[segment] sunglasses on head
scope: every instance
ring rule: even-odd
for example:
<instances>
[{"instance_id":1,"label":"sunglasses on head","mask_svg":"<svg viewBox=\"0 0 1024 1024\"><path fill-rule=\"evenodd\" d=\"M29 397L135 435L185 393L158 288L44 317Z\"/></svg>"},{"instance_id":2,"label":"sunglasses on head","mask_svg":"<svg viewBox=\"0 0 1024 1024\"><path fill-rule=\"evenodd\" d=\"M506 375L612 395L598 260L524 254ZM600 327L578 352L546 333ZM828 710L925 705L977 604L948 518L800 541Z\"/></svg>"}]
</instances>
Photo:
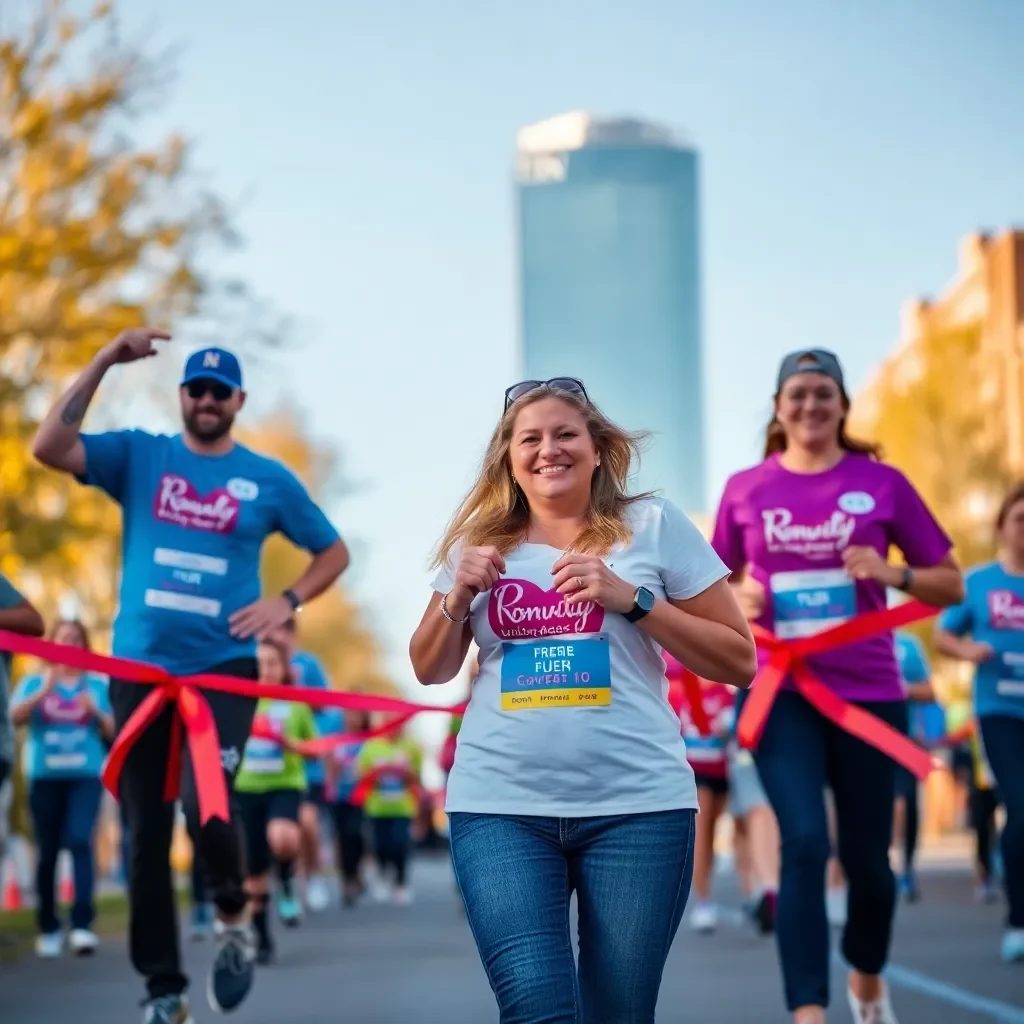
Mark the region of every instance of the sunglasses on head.
<instances>
[{"instance_id":1,"label":"sunglasses on head","mask_svg":"<svg viewBox=\"0 0 1024 1024\"><path fill-rule=\"evenodd\" d=\"M513 385L505 391L505 412L516 401L531 392L540 388L549 388L582 396L583 400L589 404L589 398L582 381L571 377L555 377L545 381L533 380L524 381Z\"/></svg>"},{"instance_id":2,"label":"sunglasses on head","mask_svg":"<svg viewBox=\"0 0 1024 1024\"><path fill-rule=\"evenodd\" d=\"M200 379L187 382L185 388L190 398L197 401L209 393L218 403L228 400L234 392L233 388L219 381Z\"/></svg>"}]
</instances>

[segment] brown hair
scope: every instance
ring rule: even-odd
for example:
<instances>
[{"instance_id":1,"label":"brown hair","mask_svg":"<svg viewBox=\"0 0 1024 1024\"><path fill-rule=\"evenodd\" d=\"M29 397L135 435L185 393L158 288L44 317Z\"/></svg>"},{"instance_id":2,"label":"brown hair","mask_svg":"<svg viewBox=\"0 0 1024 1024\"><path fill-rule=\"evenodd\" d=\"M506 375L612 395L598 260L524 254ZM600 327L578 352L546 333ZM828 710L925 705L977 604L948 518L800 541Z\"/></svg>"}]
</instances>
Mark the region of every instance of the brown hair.
<instances>
[{"instance_id":1,"label":"brown hair","mask_svg":"<svg viewBox=\"0 0 1024 1024\"><path fill-rule=\"evenodd\" d=\"M260 640L260 645L268 647L272 649L277 653L284 671L283 676L282 683L286 685L295 685L295 675L290 663L286 646L278 641L268 636Z\"/></svg>"},{"instance_id":2,"label":"brown hair","mask_svg":"<svg viewBox=\"0 0 1024 1024\"><path fill-rule=\"evenodd\" d=\"M59 618L53 624L48 636L49 640L54 641L57 635L62 628L69 626L74 627L78 632L82 648L86 650L92 650L90 633L85 624L79 618Z\"/></svg>"},{"instance_id":3,"label":"brown hair","mask_svg":"<svg viewBox=\"0 0 1024 1024\"><path fill-rule=\"evenodd\" d=\"M523 542L529 523L529 506L525 495L513 476L509 458L509 451L516 418L523 408L547 397L555 397L569 405L583 417L601 460L592 479L590 504L584 527L573 548L578 552L605 553L617 542L628 542L632 534L626 521L626 510L636 501L650 497L649 493L630 495L626 489L628 476L648 436L645 432L629 432L613 423L597 408L575 393L546 386L534 389L512 404L502 417L489 442L477 479L455 513L434 555L433 567L444 565L459 541L469 546L493 545L504 555Z\"/></svg>"},{"instance_id":4,"label":"brown hair","mask_svg":"<svg viewBox=\"0 0 1024 1024\"><path fill-rule=\"evenodd\" d=\"M882 446L877 443L864 441L850 437L846 431L846 414L839 422L838 435L838 443L840 448L848 452L865 455L879 461L882 457ZM767 426L765 434L764 458L786 451L787 441L784 428L773 411L773 415ZM849 411L850 401L844 387L836 381L845 413ZM773 403L777 404L782 388L773 397Z\"/></svg>"},{"instance_id":5,"label":"brown hair","mask_svg":"<svg viewBox=\"0 0 1024 1024\"><path fill-rule=\"evenodd\" d=\"M995 523L997 530L1002 530L1007 518L1013 507L1019 503L1024 502L1024 481L1015 485L1006 495L1002 501L997 512Z\"/></svg>"}]
</instances>

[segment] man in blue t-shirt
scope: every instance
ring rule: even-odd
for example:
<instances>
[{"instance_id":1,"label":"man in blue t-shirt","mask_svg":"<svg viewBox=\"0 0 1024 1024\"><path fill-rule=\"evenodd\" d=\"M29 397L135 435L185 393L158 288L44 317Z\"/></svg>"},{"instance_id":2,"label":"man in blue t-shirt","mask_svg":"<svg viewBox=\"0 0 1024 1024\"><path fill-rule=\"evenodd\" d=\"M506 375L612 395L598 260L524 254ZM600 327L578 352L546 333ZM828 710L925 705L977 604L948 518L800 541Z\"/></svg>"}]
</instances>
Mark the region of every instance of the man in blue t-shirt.
<instances>
[{"instance_id":1,"label":"man in blue t-shirt","mask_svg":"<svg viewBox=\"0 0 1024 1024\"><path fill-rule=\"evenodd\" d=\"M125 331L101 351L55 405L39 428L33 450L40 462L73 475L79 482L101 489L122 507L122 577L113 644L114 655L153 663L177 675L212 673L255 680L257 639L289 620L300 606L332 585L349 562L346 545L294 475L279 463L234 441L231 428L246 399L239 360L220 347L201 350L188 357L178 390L184 431L171 437L132 429L85 435L79 431L88 406L104 375L115 365L154 357L165 332L142 328ZM190 1018L179 949L169 856L175 808L164 800L164 780L175 716L170 708L142 736L127 759L120 786L133 848L129 890L132 911L129 940L132 963L147 980L146 1024L185 1024ZM251 988L255 950L249 925L239 836L233 825L215 818L200 828L190 758L185 758L181 797L212 885L217 913L218 948L207 989L211 1006L220 1012L236 1008ZM230 788L251 726L256 699L208 691L220 739L222 764ZM314 556L303 575L283 594L261 598L260 555L265 538L278 531ZM118 730L146 696L149 686L111 679L110 695Z\"/></svg>"}]
</instances>

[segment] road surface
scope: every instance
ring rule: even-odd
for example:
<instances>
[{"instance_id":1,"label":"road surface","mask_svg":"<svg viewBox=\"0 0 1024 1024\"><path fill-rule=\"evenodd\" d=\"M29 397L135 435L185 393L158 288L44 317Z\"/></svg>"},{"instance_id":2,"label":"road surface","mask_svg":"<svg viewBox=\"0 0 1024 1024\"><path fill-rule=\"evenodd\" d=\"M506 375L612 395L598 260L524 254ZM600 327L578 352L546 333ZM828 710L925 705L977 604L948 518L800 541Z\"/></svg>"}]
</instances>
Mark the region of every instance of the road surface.
<instances>
[{"instance_id":1,"label":"road surface","mask_svg":"<svg viewBox=\"0 0 1024 1024\"><path fill-rule=\"evenodd\" d=\"M481 1024L497 1020L493 1001L454 895L447 861L420 859L415 865L416 902L410 908L369 904L347 912L335 907L311 918L296 932L278 932L279 962L260 971L252 998L232 1019L241 1024L404 1024L415 1021L443 1024ZM922 874L923 902L900 908L891 974L894 1002L902 1024L1024 1024L1024 967L999 964L996 954L1003 907L977 905L968 872L931 867ZM679 1022L785 1024L774 944L741 927L735 914L711 937L696 936L684 925L669 958L658 1014L660 1024ZM109 939L95 959L42 962L29 958L0 969L0 1020L5 1024L47 1024L58 1019L90 1024L140 1021L140 985L129 968L122 941ZM193 1008L197 1024L223 1020L205 1006L202 983L209 956L208 943L187 945L187 961L194 979ZM844 999L842 966L835 962L832 1020L850 1021ZM718 889L724 905L736 905L730 878L723 877Z\"/></svg>"}]
</instances>

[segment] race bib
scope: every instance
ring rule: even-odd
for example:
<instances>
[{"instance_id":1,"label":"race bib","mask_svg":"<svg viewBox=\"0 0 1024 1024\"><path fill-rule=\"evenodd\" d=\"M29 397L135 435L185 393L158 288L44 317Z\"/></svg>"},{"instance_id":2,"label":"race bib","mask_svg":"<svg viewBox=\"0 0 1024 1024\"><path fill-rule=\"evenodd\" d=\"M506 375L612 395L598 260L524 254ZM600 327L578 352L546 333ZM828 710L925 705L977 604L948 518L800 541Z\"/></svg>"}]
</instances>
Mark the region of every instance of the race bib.
<instances>
[{"instance_id":1,"label":"race bib","mask_svg":"<svg viewBox=\"0 0 1024 1024\"><path fill-rule=\"evenodd\" d=\"M82 728L72 728L68 729L50 729L45 731L43 737L43 762L46 770L56 772L81 769L85 767L88 759L87 745L89 741L89 730Z\"/></svg>"},{"instance_id":2,"label":"race bib","mask_svg":"<svg viewBox=\"0 0 1024 1024\"><path fill-rule=\"evenodd\" d=\"M611 702L610 653L608 635L600 634L584 637L573 636L502 643L501 690L502 709L508 711L547 707L609 706Z\"/></svg>"},{"instance_id":3,"label":"race bib","mask_svg":"<svg viewBox=\"0 0 1024 1024\"><path fill-rule=\"evenodd\" d=\"M243 769L252 774L276 774L284 771L285 765L283 748L277 743L270 740L251 738L246 744Z\"/></svg>"},{"instance_id":4,"label":"race bib","mask_svg":"<svg viewBox=\"0 0 1024 1024\"><path fill-rule=\"evenodd\" d=\"M780 639L794 639L812 636L845 622L856 615L856 590L854 582L844 569L800 571L776 573L771 576L770 583L774 609L774 633Z\"/></svg>"},{"instance_id":5,"label":"race bib","mask_svg":"<svg viewBox=\"0 0 1024 1024\"><path fill-rule=\"evenodd\" d=\"M1024 653L1016 652L1004 652L1001 657L1001 677L997 682L996 689L999 696L1024 699Z\"/></svg>"}]
</instances>

